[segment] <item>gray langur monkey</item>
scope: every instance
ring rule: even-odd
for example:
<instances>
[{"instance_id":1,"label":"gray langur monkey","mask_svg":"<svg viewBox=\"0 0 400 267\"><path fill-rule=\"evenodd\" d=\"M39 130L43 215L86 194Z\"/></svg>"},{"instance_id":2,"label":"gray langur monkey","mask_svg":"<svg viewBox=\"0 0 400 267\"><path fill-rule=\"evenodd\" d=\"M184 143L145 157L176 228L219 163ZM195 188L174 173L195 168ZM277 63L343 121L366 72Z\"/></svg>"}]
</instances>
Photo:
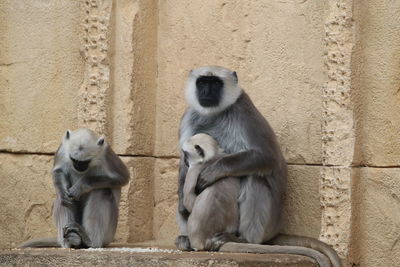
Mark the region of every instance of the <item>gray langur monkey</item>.
<instances>
[{"instance_id":1,"label":"gray langur monkey","mask_svg":"<svg viewBox=\"0 0 400 267\"><path fill-rule=\"evenodd\" d=\"M239 207L237 201L239 197L240 182L238 177L230 177L216 181L213 185L206 188L197 196L195 190L197 179L203 165L211 159L215 159L224 155L223 151L216 142L210 135L199 133L184 142L182 148L187 164L189 167L186 177L184 188L184 206L190 213L187 225L187 232L191 248L198 250L212 250L212 239L216 233L222 233L234 237L238 228L239 216Z\"/></svg>"},{"instance_id":2,"label":"gray langur monkey","mask_svg":"<svg viewBox=\"0 0 400 267\"><path fill-rule=\"evenodd\" d=\"M127 184L129 179L128 169L107 143L103 137L99 137L92 131L83 127L75 131L67 131L62 138L62 142L55 155L54 164L52 172L54 185L56 190L56 196L53 213L59 237L37 239L23 243L20 247L53 247L72 248L103 247L113 241L118 221L118 210L121 191L121 187Z\"/></svg>"},{"instance_id":3,"label":"gray langur monkey","mask_svg":"<svg viewBox=\"0 0 400 267\"><path fill-rule=\"evenodd\" d=\"M321 266L330 266L329 259L333 266L342 266L340 259L336 253L329 245L312 238L279 234L282 229L282 211L287 179L287 167L273 130L251 101L249 97L239 86L237 73L225 68L216 66L207 66L195 69L190 72L186 86L186 98L189 105L181 120L179 135L179 141L181 149L178 184L178 195L179 199L177 217L180 233L176 240L177 247L183 250L191 250L190 241L188 237L187 225L190 214L184 204L184 185L188 168L185 163L182 147L186 140L198 133L204 133L212 136L227 154L221 157L206 162L199 175L196 189L198 193L226 177L240 177L240 193L238 201L239 209L239 224L236 237L225 233L218 233L213 237L211 246L212 250L240 252L285 253L306 255L315 258ZM242 242L251 244L234 243L238 238ZM281 245L283 247L269 246L259 244ZM323 255L319 251L328 256L329 260Z\"/></svg>"}]
</instances>

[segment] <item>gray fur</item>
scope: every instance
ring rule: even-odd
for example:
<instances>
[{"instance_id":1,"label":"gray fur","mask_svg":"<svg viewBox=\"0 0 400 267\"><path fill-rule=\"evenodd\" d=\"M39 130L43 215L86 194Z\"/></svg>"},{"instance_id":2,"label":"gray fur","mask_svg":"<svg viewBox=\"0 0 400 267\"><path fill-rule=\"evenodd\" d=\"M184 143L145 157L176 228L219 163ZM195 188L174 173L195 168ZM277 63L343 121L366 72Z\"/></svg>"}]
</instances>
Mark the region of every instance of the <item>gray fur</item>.
<instances>
[{"instance_id":1,"label":"gray fur","mask_svg":"<svg viewBox=\"0 0 400 267\"><path fill-rule=\"evenodd\" d=\"M191 212L187 224L187 233L191 248L198 250L210 250L213 245L212 238L218 233L225 233L225 236L234 236L237 232L239 220L239 207L237 203L239 196L240 183L239 178L231 177L219 180L196 196L194 193L194 189L198 175L203 166L202 165L210 160L214 160L218 158L222 158L224 155L216 142L211 136L203 134L197 134L186 141L183 145L183 150L188 158L189 168L186 178L184 189L184 206ZM200 147L203 152L204 150L204 155L199 156L194 146Z\"/></svg>"},{"instance_id":2,"label":"gray fur","mask_svg":"<svg viewBox=\"0 0 400 267\"><path fill-rule=\"evenodd\" d=\"M184 198L183 203L184 201L184 207L189 211L187 212L191 213L197 196L195 192L195 188L197 183L197 178L199 175L202 169L202 165L200 164L194 164L196 165L191 165L189 169L188 168L187 177L184 186Z\"/></svg>"},{"instance_id":3,"label":"gray fur","mask_svg":"<svg viewBox=\"0 0 400 267\"><path fill-rule=\"evenodd\" d=\"M204 67L191 71L186 88L187 99L189 106L182 117L179 134L181 148L187 139L196 134L203 133L212 136L227 154L219 159L206 162L197 180L197 189L200 193L207 188L212 188L219 181L223 181L228 177L240 177L239 214L240 212L238 231L240 242L259 244L265 243L278 236L282 226L282 210L287 177L287 166L272 128L256 108L246 93L242 91L233 72L225 68L212 66L213 67ZM228 97L229 101L222 101L223 107L215 107L209 108L200 106L199 102L196 98L196 78L206 75L214 75L223 80L224 84L222 98ZM184 194L183 190L188 169L184 162L183 153L181 155L178 183L178 192L179 200L177 217L182 236L187 235L188 221L192 216L183 204ZM328 247L331 253L327 254L334 266L341 266L340 260L332 248ZM235 251L246 251L248 244L235 244ZM296 243L296 237L290 237L286 242ZM317 245L315 249L324 252L325 248ZM299 243L307 245L307 241ZM225 237L224 242L230 241ZM217 237L214 242L219 242ZM267 247L264 252L268 253ZM315 240L310 238L306 240Z\"/></svg>"},{"instance_id":4,"label":"gray fur","mask_svg":"<svg viewBox=\"0 0 400 267\"><path fill-rule=\"evenodd\" d=\"M103 247L113 241L118 221L118 209L121 191L121 187L128 183L129 173L125 165L104 140L104 137L97 137L94 132L86 128L82 128L72 132L68 131L64 136L55 156L53 171L53 180L56 191L56 199L54 203L54 217L58 233L57 240L59 245L64 248ZM80 161L90 161L86 170L80 171L76 169L73 160Z\"/></svg>"}]
</instances>

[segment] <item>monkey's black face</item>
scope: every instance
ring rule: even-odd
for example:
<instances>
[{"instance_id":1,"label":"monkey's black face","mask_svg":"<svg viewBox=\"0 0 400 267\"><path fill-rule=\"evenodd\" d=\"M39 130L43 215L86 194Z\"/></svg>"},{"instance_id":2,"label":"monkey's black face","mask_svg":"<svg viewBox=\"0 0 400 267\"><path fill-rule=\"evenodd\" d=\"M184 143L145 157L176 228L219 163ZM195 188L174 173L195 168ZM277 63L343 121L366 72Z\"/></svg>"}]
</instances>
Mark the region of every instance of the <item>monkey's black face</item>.
<instances>
[{"instance_id":1,"label":"monkey's black face","mask_svg":"<svg viewBox=\"0 0 400 267\"><path fill-rule=\"evenodd\" d=\"M222 80L218 77L214 76L201 76L196 80L196 84L197 92L196 90L198 100L201 106L206 107L214 107L219 105L222 96L222 92L224 84Z\"/></svg>"},{"instance_id":2,"label":"monkey's black face","mask_svg":"<svg viewBox=\"0 0 400 267\"><path fill-rule=\"evenodd\" d=\"M88 169L89 164L91 160L81 161L74 159L71 157L70 158L73 164L73 166L77 171L82 172Z\"/></svg>"}]
</instances>

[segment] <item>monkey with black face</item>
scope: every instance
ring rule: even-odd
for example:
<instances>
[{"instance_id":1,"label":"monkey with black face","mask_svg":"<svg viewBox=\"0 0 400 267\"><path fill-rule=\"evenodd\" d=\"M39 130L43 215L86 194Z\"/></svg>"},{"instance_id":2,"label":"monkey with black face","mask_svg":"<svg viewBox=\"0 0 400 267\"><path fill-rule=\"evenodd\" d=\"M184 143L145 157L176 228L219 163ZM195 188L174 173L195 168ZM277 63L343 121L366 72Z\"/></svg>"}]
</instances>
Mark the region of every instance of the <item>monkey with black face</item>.
<instances>
[{"instance_id":1,"label":"monkey with black face","mask_svg":"<svg viewBox=\"0 0 400 267\"><path fill-rule=\"evenodd\" d=\"M228 177L240 177L239 218L238 237L245 242L255 244L271 243L281 245L293 245L311 247L325 253L330 259L334 266L341 266L341 262L334 250L327 245L315 239L290 236L278 235L281 230L282 220L283 197L286 190L287 167L274 133L269 124L255 107L246 93L240 88L236 73L225 68L214 66L209 66L196 69L190 72L186 87L186 96L189 106L182 118L180 128L179 137L181 149L187 139L198 133L205 133L213 137L227 154L222 157L206 162L198 178L197 187L199 192L219 181ZM184 194L183 190L188 169L184 162L184 157L182 152L179 170L178 205L178 221L181 234L176 241L178 247L185 247L190 243L187 236L187 223L190 214L183 204ZM231 241L237 241L230 235L216 235L211 246L215 250L228 248L237 252L250 251L250 245L235 243L224 244ZM268 246L260 246L264 252L269 253ZM289 249L280 253L293 253Z\"/></svg>"},{"instance_id":2,"label":"monkey with black face","mask_svg":"<svg viewBox=\"0 0 400 267\"><path fill-rule=\"evenodd\" d=\"M118 209L121 191L121 187L128 183L129 177L128 169L107 143L103 137L99 137L92 131L84 127L75 131L67 131L63 137L62 142L56 153L52 172L54 185L56 190L56 199L54 203L54 218L57 226L58 234L57 239L47 238L34 240L24 243L19 247L40 247L59 246L67 248L103 247L113 241L118 221Z\"/></svg>"},{"instance_id":3,"label":"monkey with black face","mask_svg":"<svg viewBox=\"0 0 400 267\"><path fill-rule=\"evenodd\" d=\"M223 151L218 145L216 141L209 135L200 133L193 136L184 142L182 149L185 155L185 159L189 168L186 177L184 188L184 198L183 203L185 207L190 213L187 225L187 232L190 244L186 244L186 247L181 247L181 249L188 250L192 249L201 250L211 250L212 240L215 234L220 233L234 237L238 228L239 216L239 207L237 202L239 195L240 183L239 178L233 177L229 177L221 180L206 188L197 196L195 190L197 179L203 165L211 159L215 159L224 155Z\"/></svg>"}]
</instances>

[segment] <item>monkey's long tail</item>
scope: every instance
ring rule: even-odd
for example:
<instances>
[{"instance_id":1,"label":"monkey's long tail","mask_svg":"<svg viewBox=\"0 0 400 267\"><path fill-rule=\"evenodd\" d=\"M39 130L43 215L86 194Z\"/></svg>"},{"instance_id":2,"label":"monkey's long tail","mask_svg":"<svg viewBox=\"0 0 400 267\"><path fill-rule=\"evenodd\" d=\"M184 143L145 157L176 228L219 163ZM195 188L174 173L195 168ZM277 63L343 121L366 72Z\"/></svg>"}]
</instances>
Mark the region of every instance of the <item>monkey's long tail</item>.
<instances>
[{"instance_id":1,"label":"monkey's long tail","mask_svg":"<svg viewBox=\"0 0 400 267\"><path fill-rule=\"evenodd\" d=\"M273 245L296 246L307 247L318 251L322 253L328 257L333 267L343 267L340 259L336 252L332 247L325 243L313 238L293 235L280 234L268 243Z\"/></svg>"},{"instance_id":2,"label":"monkey's long tail","mask_svg":"<svg viewBox=\"0 0 400 267\"><path fill-rule=\"evenodd\" d=\"M320 267L330 267L331 263L328 257L321 253L316 250L310 248L298 246L271 245L267 245L246 243L227 242L220 247L219 251L222 252L250 253L273 254L291 254L302 255L310 257L316 260Z\"/></svg>"},{"instance_id":3,"label":"monkey's long tail","mask_svg":"<svg viewBox=\"0 0 400 267\"><path fill-rule=\"evenodd\" d=\"M29 240L25 242L18 246L18 248L37 248L56 247L61 247L59 243L57 242L57 238L53 237L49 237L47 238L41 238Z\"/></svg>"}]
</instances>

